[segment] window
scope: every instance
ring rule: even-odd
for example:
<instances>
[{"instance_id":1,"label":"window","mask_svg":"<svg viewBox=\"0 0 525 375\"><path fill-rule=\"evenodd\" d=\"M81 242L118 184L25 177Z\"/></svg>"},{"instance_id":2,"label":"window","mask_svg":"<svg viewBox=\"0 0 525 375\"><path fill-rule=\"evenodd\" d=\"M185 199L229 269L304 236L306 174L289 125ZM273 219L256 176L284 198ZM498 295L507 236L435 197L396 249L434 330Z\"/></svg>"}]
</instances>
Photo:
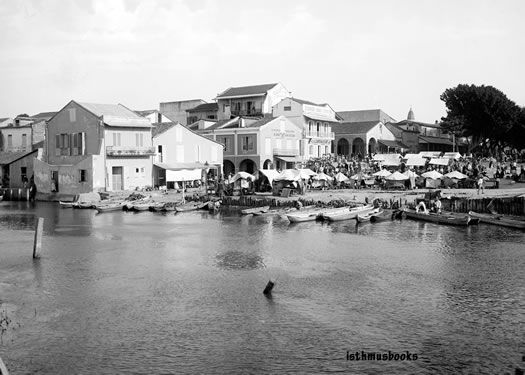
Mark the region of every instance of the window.
<instances>
[{"instance_id":1,"label":"window","mask_svg":"<svg viewBox=\"0 0 525 375\"><path fill-rule=\"evenodd\" d=\"M84 145L85 143L85 134L86 133L83 132L79 133L73 133L72 136L72 150L71 154L76 156L77 155L84 155L85 153Z\"/></svg>"},{"instance_id":2,"label":"window","mask_svg":"<svg viewBox=\"0 0 525 375\"><path fill-rule=\"evenodd\" d=\"M80 171L79 169L80 175L80 180L78 181L82 182L86 182L87 180L87 170L83 169L81 169Z\"/></svg>"},{"instance_id":3,"label":"window","mask_svg":"<svg viewBox=\"0 0 525 375\"><path fill-rule=\"evenodd\" d=\"M69 114L70 123L71 122L75 122L76 120L76 109L74 108L70 108L69 110L68 108Z\"/></svg>"},{"instance_id":4,"label":"window","mask_svg":"<svg viewBox=\"0 0 525 375\"><path fill-rule=\"evenodd\" d=\"M158 145L158 153L162 153L162 145Z\"/></svg>"},{"instance_id":5,"label":"window","mask_svg":"<svg viewBox=\"0 0 525 375\"><path fill-rule=\"evenodd\" d=\"M121 144L121 134L116 132L114 132L113 135L113 146L120 146Z\"/></svg>"},{"instance_id":6,"label":"window","mask_svg":"<svg viewBox=\"0 0 525 375\"><path fill-rule=\"evenodd\" d=\"M27 146L27 134L22 134L22 145L23 147Z\"/></svg>"},{"instance_id":7,"label":"window","mask_svg":"<svg viewBox=\"0 0 525 375\"><path fill-rule=\"evenodd\" d=\"M242 137L241 138L242 150L245 151L253 151L254 149L254 142L253 137L249 136L244 136Z\"/></svg>"},{"instance_id":8,"label":"window","mask_svg":"<svg viewBox=\"0 0 525 375\"><path fill-rule=\"evenodd\" d=\"M141 169L141 173L144 173L145 172L145 168L143 166Z\"/></svg>"},{"instance_id":9,"label":"window","mask_svg":"<svg viewBox=\"0 0 525 375\"><path fill-rule=\"evenodd\" d=\"M136 168L136 173L139 173L139 168Z\"/></svg>"},{"instance_id":10,"label":"window","mask_svg":"<svg viewBox=\"0 0 525 375\"><path fill-rule=\"evenodd\" d=\"M7 145L8 147L12 147L12 135L8 135L7 140Z\"/></svg>"},{"instance_id":11,"label":"window","mask_svg":"<svg viewBox=\"0 0 525 375\"><path fill-rule=\"evenodd\" d=\"M27 167L21 167L21 178L23 182L26 180L27 176Z\"/></svg>"},{"instance_id":12,"label":"window","mask_svg":"<svg viewBox=\"0 0 525 375\"><path fill-rule=\"evenodd\" d=\"M284 111L291 111L291 106L284 106Z\"/></svg>"},{"instance_id":13,"label":"window","mask_svg":"<svg viewBox=\"0 0 525 375\"><path fill-rule=\"evenodd\" d=\"M143 134L141 133L136 133L136 146L138 147L142 147L143 145Z\"/></svg>"},{"instance_id":14,"label":"window","mask_svg":"<svg viewBox=\"0 0 525 375\"><path fill-rule=\"evenodd\" d=\"M231 150L231 138L227 137L219 137L217 141L220 143L222 143L224 146L224 150L222 151L226 152L230 150Z\"/></svg>"}]
</instances>

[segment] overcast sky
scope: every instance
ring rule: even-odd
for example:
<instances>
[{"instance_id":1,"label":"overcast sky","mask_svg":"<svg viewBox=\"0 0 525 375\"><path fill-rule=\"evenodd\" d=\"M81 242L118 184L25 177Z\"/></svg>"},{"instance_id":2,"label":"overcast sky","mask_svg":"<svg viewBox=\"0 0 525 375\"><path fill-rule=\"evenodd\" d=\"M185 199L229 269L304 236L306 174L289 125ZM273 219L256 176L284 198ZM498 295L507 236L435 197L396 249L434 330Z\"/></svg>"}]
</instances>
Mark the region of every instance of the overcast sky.
<instances>
[{"instance_id":1,"label":"overcast sky","mask_svg":"<svg viewBox=\"0 0 525 375\"><path fill-rule=\"evenodd\" d=\"M280 82L296 97L317 102L327 102L336 110L381 109L398 120L404 119L411 105L418 121L431 122L445 116L445 107L438 97L445 89L461 83L494 85L521 106L525 105L525 1L392 0L252 1L160 0L156 1L122 0L0 0L0 117L13 117L17 114L59 110L71 99L97 103L120 103L137 110L158 108L160 102L199 98L209 101L228 87Z\"/></svg>"}]
</instances>

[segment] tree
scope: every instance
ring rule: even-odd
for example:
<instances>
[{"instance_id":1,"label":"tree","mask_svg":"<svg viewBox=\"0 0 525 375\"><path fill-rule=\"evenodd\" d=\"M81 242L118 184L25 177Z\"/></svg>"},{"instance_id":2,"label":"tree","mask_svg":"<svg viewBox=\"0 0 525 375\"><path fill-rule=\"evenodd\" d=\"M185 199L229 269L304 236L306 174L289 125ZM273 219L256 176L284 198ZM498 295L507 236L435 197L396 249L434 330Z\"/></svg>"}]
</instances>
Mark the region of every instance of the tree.
<instances>
[{"instance_id":1,"label":"tree","mask_svg":"<svg viewBox=\"0 0 525 375\"><path fill-rule=\"evenodd\" d=\"M440 97L447 107L447 116L441 119L443 128L461 136L472 137L473 145L480 145L484 149L494 150L510 144L518 148L523 145L523 138L517 139L514 133L523 131L518 125L523 111L501 91L491 86L481 86L460 84L456 87L447 89Z\"/></svg>"}]
</instances>

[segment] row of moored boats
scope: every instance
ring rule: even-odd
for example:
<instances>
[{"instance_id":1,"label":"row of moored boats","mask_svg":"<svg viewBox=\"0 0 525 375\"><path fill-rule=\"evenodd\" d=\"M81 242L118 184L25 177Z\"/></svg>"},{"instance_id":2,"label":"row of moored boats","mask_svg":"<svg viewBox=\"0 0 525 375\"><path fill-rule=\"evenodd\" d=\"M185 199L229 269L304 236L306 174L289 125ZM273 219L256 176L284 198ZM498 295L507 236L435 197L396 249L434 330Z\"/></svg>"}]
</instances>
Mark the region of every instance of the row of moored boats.
<instances>
[{"instance_id":1,"label":"row of moored boats","mask_svg":"<svg viewBox=\"0 0 525 375\"><path fill-rule=\"evenodd\" d=\"M208 209L210 202L193 202L183 203L143 201L137 200L139 201L123 201L105 202L103 201L95 203L91 202L60 202L60 207L65 208L94 209L99 213L118 211L133 211L137 212L144 211L169 212L169 211L182 212L191 211L201 209Z\"/></svg>"}]
</instances>

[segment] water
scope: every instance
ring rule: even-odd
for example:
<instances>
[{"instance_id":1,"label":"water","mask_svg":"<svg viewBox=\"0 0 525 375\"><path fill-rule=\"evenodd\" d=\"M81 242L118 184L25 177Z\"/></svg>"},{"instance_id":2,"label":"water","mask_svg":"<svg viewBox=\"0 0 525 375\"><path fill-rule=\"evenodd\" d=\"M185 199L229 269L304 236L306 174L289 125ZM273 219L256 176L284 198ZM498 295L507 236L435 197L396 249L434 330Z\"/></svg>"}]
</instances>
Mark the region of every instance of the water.
<instances>
[{"instance_id":1,"label":"water","mask_svg":"<svg viewBox=\"0 0 525 375\"><path fill-rule=\"evenodd\" d=\"M0 207L0 307L12 319L0 345L0 355L13 374L220 373L429 373L513 373L525 352L523 325L525 306L523 233L512 229L486 226L459 228L410 221L367 224L356 229L353 221L333 224L307 223L292 225L282 218L211 215L205 212L170 214L113 212L97 215L91 210L60 209L52 203L1 202ZM417 361L347 361L347 351L417 353ZM35 220L37 216L45 217L42 259L35 261L31 259ZM261 292L270 278L277 280L272 299L265 298Z\"/></svg>"}]
</instances>

